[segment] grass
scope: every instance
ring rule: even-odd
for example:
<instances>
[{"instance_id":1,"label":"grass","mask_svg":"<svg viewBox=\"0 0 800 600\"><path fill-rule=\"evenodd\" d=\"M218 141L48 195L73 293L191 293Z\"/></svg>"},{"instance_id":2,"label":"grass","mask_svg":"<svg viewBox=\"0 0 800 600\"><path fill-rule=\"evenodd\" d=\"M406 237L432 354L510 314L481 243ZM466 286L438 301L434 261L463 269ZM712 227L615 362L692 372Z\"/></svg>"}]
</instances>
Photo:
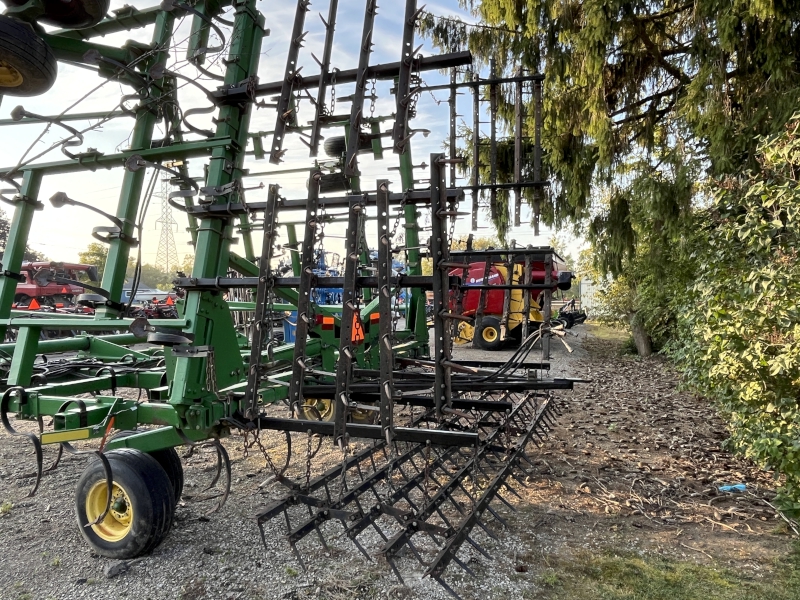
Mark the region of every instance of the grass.
<instances>
[{"instance_id":1,"label":"grass","mask_svg":"<svg viewBox=\"0 0 800 600\"><path fill-rule=\"evenodd\" d=\"M545 589L544 597L554 600L579 598L589 600L795 600L800 599L800 544L791 554L763 570L763 577L755 578L749 574L725 568L655 557L642 556L630 552L609 551L599 554L581 553L568 560L560 560L540 576L538 583Z\"/></svg>"}]
</instances>

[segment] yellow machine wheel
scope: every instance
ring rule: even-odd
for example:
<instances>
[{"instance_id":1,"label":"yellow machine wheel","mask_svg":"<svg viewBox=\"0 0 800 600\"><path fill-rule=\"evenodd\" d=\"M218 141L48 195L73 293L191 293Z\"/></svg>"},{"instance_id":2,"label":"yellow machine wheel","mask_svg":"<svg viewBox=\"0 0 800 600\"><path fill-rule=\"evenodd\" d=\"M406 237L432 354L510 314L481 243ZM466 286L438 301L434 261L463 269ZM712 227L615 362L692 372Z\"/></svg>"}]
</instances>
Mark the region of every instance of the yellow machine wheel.
<instances>
[{"instance_id":1,"label":"yellow machine wheel","mask_svg":"<svg viewBox=\"0 0 800 600\"><path fill-rule=\"evenodd\" d=\"M5 61L0 61L0 87L7 88L12 88L20 86L23 82L22 74L9 63Z\"/></svg>"},{"instance_id":2,"label":"yellow machine wheel","mask_svg":"<svg viewBox=\"0 0 800 600\"><path fill-rule=\"evenodd\" d=\"M495 317L487 316L483 316L480 325L476 330L473 342L480 348L486 350L499 350L503 345L500 335L500 321Z\"/></svg>"},{"instance_id":3,"label":"yellow machine wheel","mask_svg":"<svg viewBox=\"0 0 800 600\"><path fill-rule=\"evenodd\" d=\"M299 407L299 415L301 419L310 420L333 421L334 417L334 407L332 399L306 399L305 403ZM349 422L364 424L374 424L378 415L377 411L373 411L360 409L350 411Z\"/></svg>"},{"instance_id":4,"label":"yellow machine wheel","mask_svg":"<svg viewBox=\"0 0 800 600\"><path fill-rule=\"evenodd\" d=\"M171 526L175 508L174 488L166 472L153 457L137 450L127 448L106 453L112 476L111 503L108 512L99 523L94 523L106 511L108 483L103 462L98 459L89 464L77 483L75 505L78 525L82 535L96 553L106 557L120 559L132 558L151 552L165 537Z\"/></svg>"},{"instance_id":5,"label":"yellow machine wheel","mask_svg":"<svg viewBox=\"0 0 800 600\"><path fill-rule=\"evenodd\" d=\"M100 538L108 542L118 542L130 533L133 520L133 507L130 498L126 492L116 481L112 483L111 505L108 513L102 522L90 526ZM85 505L85 512L89 522L94 522L105 510L107 499L107 483L103 481L97 481L86 494Z\"/></svg>"},{"instance_id":6,"label":"yellow machine wheel","mask_svg":"<svg viewBox=\"0 0 800 600\"><path fill-rule=\"evenodd\" d=\"M50 48L29 23L4 15L0 15L0 93L9 96L35 96L46 92L53 84L57 75L57 64L55 56Z\"/></svg>"}]
</instances>

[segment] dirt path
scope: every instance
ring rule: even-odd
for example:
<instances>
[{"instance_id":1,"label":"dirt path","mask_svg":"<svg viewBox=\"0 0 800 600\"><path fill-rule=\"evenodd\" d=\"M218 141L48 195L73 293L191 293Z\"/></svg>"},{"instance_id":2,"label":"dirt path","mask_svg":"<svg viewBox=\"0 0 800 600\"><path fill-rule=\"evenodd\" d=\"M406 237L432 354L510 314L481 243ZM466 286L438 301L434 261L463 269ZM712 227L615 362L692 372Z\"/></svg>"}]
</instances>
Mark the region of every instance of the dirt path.
<instances>
[{"instance_id":1,"label":"dirt path","mask_svg":"<svg viewBox=\"0 0 800 600\"><path fill-rule=\"evenodd\" d=\"M800 581L786 580L784 560L793 546L784 523L766 503L774 492L771 477L720 449L725 430L705 400L677 390L678 379L660 359L642 361L619 354L620 338L587 327L569 341L577 350L569 356L555 344L552 374L592 380L560 396L561 414L549 439L531 455L536 465L503 495L515 511L498 502L493 505L509 529L494 520L474 537L493 559L466 547L459 555L475 573L474 579L452 566L447 579L464 598L714 598L717 589L734 598L739 585L754 598L800 598ZM283 537L285 530L277 520L267 524L265 548L252 516L265 504L285 493L271 478L259 453L243 456L241 436L225 441L233 460L233 492L221 512L205 516L214 501L196 503L213 474L214 455L201 451L184 461L187 485L171 534L151 556L124 564L92 555L75 526L73 488L88 459L68 456L57 470L45 476L36 498L22 499L31 478L19 479L32 468L32 452L24 440L0 437L0 598L63 599L115 597L145 599L292 598L448 598L439 585L425 578L411 555L400 559L411 576L401 586L379 556L369 563L346 539L337 538L342 528L333 522L323 527L330 549L327 553L310 537L301 544L310 570L302 572ZM621 592L622 581L661 580L669 582L692 575L691 595ZM327 445L313 463L314 470L339 459ZM359 538L372 556L381 543L376 534ZM741 483L748 487L743 495L718 492L719 486ZM303 478L304 461L296 459L289 474ZM459 350L460 356L490 358L479 351ZM278 453L279 439L270 439L268 450ZM302 447L306 437L299 436L294 445Z\"/></svg>"}]
</instances>

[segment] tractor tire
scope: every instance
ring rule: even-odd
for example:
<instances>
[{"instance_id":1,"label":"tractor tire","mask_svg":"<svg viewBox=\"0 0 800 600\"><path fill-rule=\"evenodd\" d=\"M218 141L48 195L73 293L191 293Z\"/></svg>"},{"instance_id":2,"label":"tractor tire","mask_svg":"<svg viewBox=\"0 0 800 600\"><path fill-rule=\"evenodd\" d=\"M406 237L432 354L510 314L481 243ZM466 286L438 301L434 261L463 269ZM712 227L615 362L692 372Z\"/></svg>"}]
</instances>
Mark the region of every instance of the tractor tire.
<instances>
[{"instance_id":1,"label":"tractor tire","mask_svg":"<svg viewBox=\"0 0 800 600\"><path fill-rule=\"evenodd\" d=\"M4 15L0 15L0 95L28 97L43 94L51 88L57 77L57 62L51 49L39 36L29 24Z\"/></svg>"},{"instance_id":2,"label":"tractor tire","mask_svg":"<svg viewBox=\"0 0 800 600\"><path fill-rule=\"evenodd\" d=\"M172 488L167 474L153 457L139 451L126 448L105 453L112 470L112 502L110 511L99 524L90 525L105 509L107 489L105 470L99 458L91 462L78 481L76 492L76 514L80 531L94 551L102 556L117 559L129 559L151 552L164 538L171 527L175 506Z\"/></svg>"},{"instance_id":3,"label":"tractor tire","mask_svg":"<svg viewBox=\"0 0 800 600\"><path fill-rule=\"evenodd\" d=\"M44 14L37 19L38 22L68 29L81 29L94 26L106 16L110 6L110 0L43 0ZM3 0L9 6L22 6L27 0Z\"/></svg>"},{"instance_id":4,"label":"tractor tire","mask_svg":"<svg viewBox=\"0 0 800 600\"><path fill-rule=\"evenodd\" d=\"M480 325L476 329L473 341L479 348L486 350L498 350L502 348L504 344L500 336L500 320L495 317L487 316L483 316Z\"/></svg>"},{"instance_id":5,"label":"tractor tire","mask_svg":"<svg viewBox=\"0 0 800 600\"><path fill-rule=\"evenodd\" d=\"M334 158L340 158L346 153L347 149L346 140L344 136L337 136L326 138L323 145L323 149L327 156ZM368 151L372 151L372 141L369 139L361 139L358 151L359 153Z\"/></svg>"},{"instance_id":6,"label":"tractor tire","mask_svg":"<svg viewBox=\"0 0 800 600\"><path fill-rule=\"evenodd\" d=\"M180 500L184 486L184 474L181 460L175 448L167 448L153 451L146 453L154 458L165 471L169 479L173 489L175 501L176 505ZM136 431L122 430L112 435L109 440L110 441L131 436L140 432Z\"/></svg>"}]
</instances>

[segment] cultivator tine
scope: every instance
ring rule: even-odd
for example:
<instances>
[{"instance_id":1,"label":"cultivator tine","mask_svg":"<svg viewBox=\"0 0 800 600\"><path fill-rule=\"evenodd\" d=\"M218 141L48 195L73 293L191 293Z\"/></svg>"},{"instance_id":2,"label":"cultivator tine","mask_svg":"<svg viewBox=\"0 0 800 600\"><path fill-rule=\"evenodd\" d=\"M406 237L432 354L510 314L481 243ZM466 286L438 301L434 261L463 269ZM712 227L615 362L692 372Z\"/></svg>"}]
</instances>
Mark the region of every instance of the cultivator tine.
<instances>
[{"instance_id":1,"label":"cultivator tine","mask_svg":"<svg viewBox=\"0 0 800 600\"><path fill-rule=\"evenodd\" d=\"M43 455L41 442L35 434L18 432L12 426L8 418L8 410L11 398L15 392L20 398L20 405L26 402L26 393L24 388L20 386L15 386L7 389L0 400L0 419L6 431L11 435L17 437L24 437L30 440L34 447L37 465L36 478L33 487L25 497L30 497L34 496L39 486L41 480L43 469Z\"/></svg>"},{"instance_id":2,"label":"cultivator tine","mask_svg":"<svg viewBox=\"0 0 800 600\"><path fill-rule=\"evenodd\" d=\"M63 456L64 445L63 443L58 445L57 455L52 464L46 469L44 469L44 472L47 473L54 471L58 466Z\"/></svg>"},{"instance_id":3,"label":"cultivator tine","mask_svg":"<svg viewBox=\"0 0 800 600\"><path fill-rule=\"evenodd\" d=\"M113 479L113 476L110 464L108 460L101 451L97 451L96 454L101 461L105 472L107 489L106 502L104 509L96 519L87 523L84 527L90 527L103 522L111 507Z\"/></svg>"}]
</instances>

